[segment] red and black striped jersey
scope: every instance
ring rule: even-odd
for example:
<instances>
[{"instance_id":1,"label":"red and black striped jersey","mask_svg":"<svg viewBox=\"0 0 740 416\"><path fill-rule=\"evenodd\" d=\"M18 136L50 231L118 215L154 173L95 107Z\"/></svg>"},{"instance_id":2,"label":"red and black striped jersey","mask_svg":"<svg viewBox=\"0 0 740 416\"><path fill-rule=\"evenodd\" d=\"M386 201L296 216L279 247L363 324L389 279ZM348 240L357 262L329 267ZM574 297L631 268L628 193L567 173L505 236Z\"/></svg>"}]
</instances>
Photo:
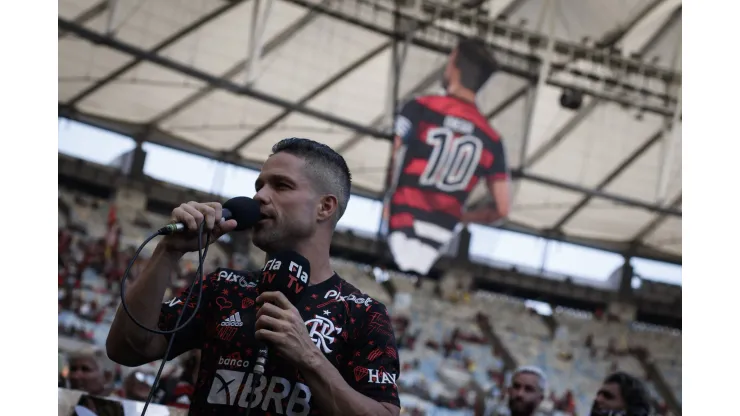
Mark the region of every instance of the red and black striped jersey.
<instances>
[{"instance_id":1,"label":"red and black striped jersey","mask_svg":"<svg viewBox=\"0 0 740 416\"><path fill-rule=\"evenodd\" d=\"M423 96L408 102L402 109L396 120L394 133L402 139L401 151L396 156L395 177L392 184L390 204L395 207L407 207L416 212L440 214L444 219L440 225L451 229L459 220L467 198L478 182L489 178L508 179L508 174L504 151L500 136L492 127L474 104L451 96ZM402 215L390 219L390 229L404 228Z\"/></svg>"}]
</instances>

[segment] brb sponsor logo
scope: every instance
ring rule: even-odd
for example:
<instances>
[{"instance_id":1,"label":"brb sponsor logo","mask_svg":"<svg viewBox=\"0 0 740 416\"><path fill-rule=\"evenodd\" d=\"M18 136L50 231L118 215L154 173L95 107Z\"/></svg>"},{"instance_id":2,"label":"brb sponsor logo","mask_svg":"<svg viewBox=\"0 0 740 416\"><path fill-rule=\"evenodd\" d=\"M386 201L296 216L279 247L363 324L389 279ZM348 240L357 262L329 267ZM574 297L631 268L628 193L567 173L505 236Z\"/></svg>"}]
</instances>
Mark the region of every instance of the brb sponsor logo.
<instances>
[{"instance_id":1,"label":"brb sponsor logo","mask_svg":"<svg viewBox=\"0 0 740 416\"><path fill-rule=\"evenodd\" d=\"M344 296L341 296L341 293L335 290L329 290L324 297L326 299L333 299L337 301L340 301L352 303L361 304L365 306L370 306L371 302L372 302L372 298L368 297L369 298L359 298L352 294Z\"/></svg>"},{"instance_id":2,"label":"brb sponsor logo","mask_svg":"<svg viewBox=\"0 0 740 416\"><path fill-rule=\"evenodd\" d=\"M297 382L293 384L285 378L275 376L267 377L263 375L259 377L253 394L249 387L255 374L231 370L219 369L216 373L207 399L207 403L232 406L237 405L243 408L249 407L254 408L259 407L265 412L269 411L275 414L294 416L305 416L309 414L311 394L310 389L304 384Z\"/></svg>"},{"instance_id":3,"label":"brb sponsor logo","mask_svg":"<svg viewBox=\"0 0 740 416\"><path fill-rule=\"evenodd\" d=\"M248 360L243 360L238 357L229 356L225 357L221 356L218 362L219 365L234 368L246 368L250 365Z\"/></svg>"}]
</instances>

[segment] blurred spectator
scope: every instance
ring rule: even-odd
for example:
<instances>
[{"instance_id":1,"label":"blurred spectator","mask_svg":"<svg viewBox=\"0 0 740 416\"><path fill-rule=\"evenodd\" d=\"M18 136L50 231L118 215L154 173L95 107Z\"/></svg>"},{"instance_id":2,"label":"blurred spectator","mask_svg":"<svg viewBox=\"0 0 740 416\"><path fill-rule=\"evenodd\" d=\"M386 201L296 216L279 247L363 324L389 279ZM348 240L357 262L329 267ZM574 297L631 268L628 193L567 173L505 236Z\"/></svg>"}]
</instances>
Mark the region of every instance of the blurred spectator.
<instances>
[{"instance_id":1,"label":"blurred spectator","mask_svg":"<svg viewBox=\"0 0 740 416\"><path fill-rule=\"evenodd\" d=\"M610 375L605 379L594 400L591 410L591 416L606 416L614 414L617 412L626 412L627 415L649 415L651 410L650 398L646 388L640 380L624 372L617 372Z\"/></svg>"},{"instance_id":2,"label":"blurred spectator","mask_svg":"<svg viewBox=\"0 0 740 416\"><path fill-rule=\"evenodd\" d=\"M70 354L68 358L69 366L69 376L68 376L70 388L83 391L93 395L101 396L105 396L111 393L113 385L113 364L104 351L100 348L93 348Z\"/></svg>"},{"instance_id":3,"label":"blurred spectator","mask_svg":"<svg viewBox=\"0 0 740 416\"><path fill-rule=\"evenodd\" d=\"M543 371L537 367L529 366L519 368L512 374L511 383L507 389L508 401L508 405L511 416L533 416L544 399L547 386L547 380Z\"/></svg>"}]
</instances>

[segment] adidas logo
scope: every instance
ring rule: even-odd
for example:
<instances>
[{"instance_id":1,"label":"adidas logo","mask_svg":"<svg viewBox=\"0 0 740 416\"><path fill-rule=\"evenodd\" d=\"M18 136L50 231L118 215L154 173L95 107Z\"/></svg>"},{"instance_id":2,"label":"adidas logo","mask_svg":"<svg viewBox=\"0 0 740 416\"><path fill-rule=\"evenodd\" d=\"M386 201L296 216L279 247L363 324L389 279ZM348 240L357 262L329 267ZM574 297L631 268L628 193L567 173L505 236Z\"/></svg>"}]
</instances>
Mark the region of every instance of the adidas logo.
<instances>
[{"instance_id":1,"label":"adidas logo","mask_svg":"<svg viewBox=\"0 0 740 416\"><path fill-rule=\"evenodd\" d=\"M243 323L240 317L240 314L241 313L237 312L232 315L224 320L220 325L226 327L239 327L243 326Z\"/></svg>"}]
</instances>

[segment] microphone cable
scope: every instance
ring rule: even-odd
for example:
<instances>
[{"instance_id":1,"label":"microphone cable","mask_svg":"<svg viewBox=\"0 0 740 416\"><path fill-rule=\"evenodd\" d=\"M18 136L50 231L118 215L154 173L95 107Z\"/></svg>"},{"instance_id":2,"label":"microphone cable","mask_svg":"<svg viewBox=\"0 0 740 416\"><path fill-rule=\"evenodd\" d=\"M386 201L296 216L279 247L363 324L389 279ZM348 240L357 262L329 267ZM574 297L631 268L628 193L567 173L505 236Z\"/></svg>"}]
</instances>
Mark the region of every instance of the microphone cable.
<instances>
[{"instance_id":1,"label":"microphone cable","mask_svg":"<svg viewBox=\"0 0 740 416\"><path fill-rule=\"evenodd\" d=\"M186 327L195 317L200 307L203 289L203 283L200 284L196 305L191 316L181 326L180 324L192 296L194 288L202 278L204 262L210 243L211 232L207 233L204 248L203 241L203 235L205 222L205 218L199 225L198 236L198 250L199 264L181 311L177 318L174 328L170 330L163 330L148 328L133 317L126 304L125 297L125 283L129 276L130 271L143 248L152 240L157 237L174 233L175 228L170 225L163 227L153 234L148 237L138 248L132 258L129 262L121 281L120 295L121 299L121 306L130 319L138 326L151 333L163 335L171 335L165 352L142 411L141 416L145 415L149 405L154 396L160 380L163 369L173 346L176 333Z\"/></svg>"},{"instance_id":2,"label":"microphone cable","mask_svg":"<svg viewBox=\"0 0 740 416\"><path fill-rule=\"evenodd\" d=\"M250 416L251 411L253 402L256 398L255 385L256 379L264 375L266 363L267 362L268 348L263 342L260 347L256 361L252 373L252 377L249 386L248 394L247 399L247 406L245 416Z\"/></svg>"}]
</instances>

